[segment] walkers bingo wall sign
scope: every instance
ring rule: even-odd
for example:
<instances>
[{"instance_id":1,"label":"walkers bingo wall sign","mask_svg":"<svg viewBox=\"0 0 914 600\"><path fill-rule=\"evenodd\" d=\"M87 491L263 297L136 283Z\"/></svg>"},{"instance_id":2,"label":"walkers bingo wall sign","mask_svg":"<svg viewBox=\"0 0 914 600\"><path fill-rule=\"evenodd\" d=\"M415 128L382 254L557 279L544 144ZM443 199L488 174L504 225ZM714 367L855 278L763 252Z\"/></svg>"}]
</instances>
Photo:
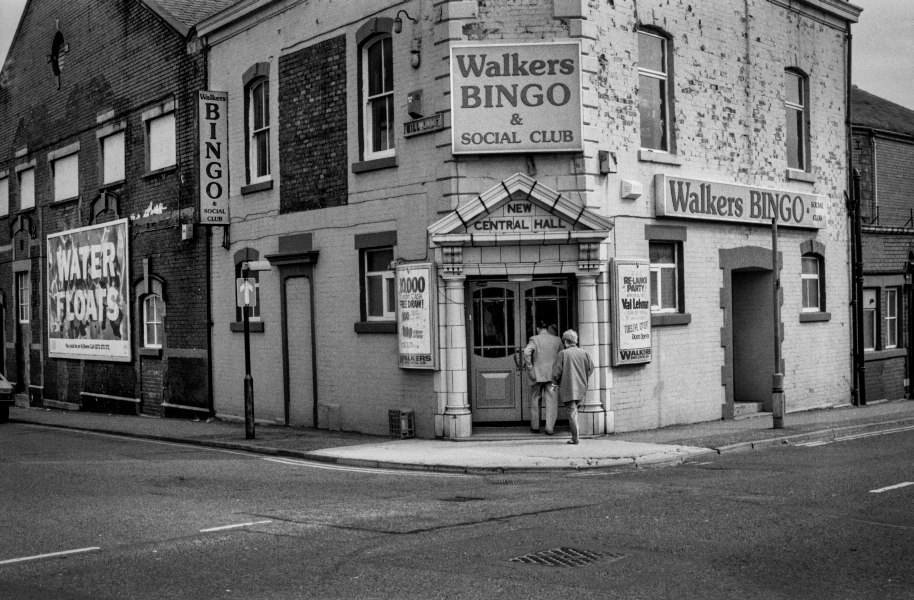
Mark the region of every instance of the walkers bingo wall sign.
<instances>
[{"instance_id":1,"label":"walkers bingo wall sign","mask_svg":"<svg viewBox=\"0 0 914 600\"><path fill-rule=\"evenodd\" d=\"M49 357L56 358L129 362L131 358L129 292L129 279L128 220L122 219L103 224L70 230L47 236L48 296Z\"/></svg>"},{"instance_id":2,"label":"walkers bingo wall sign","mask_svg":"<svg viewBox=\"0 0 914 600\"><path fill-rule=\"evenodd\" d=\"M612 366L646 363L651 362L651 320L650 267L649 262L641 260L614 259L612 273L613 345Z\"/></svg>"},{"instance_id":3,"label":"walkers bingo wall sign","mask_svg":"<svg viewBox=\"0 0 914 600\"><path fill-rule=\"evenodd\" d=\"M399 355L399 367L411 369L437 369L437 356L436 323L437 305L435 292L437 283L433 263L399 265L396 270L397 316Z\"/></svg>"},{"instance_id":4,"label":"walkers bingo wall sign","mask_svg":"<svg viewBox=\"0 0 914 600\"><path fill-rule=\"evenodd\" d=\"M454 154L513 153L582 151L582 85L580 43L576 42L493 44L452 46L450 60L451 86L452 149Z\"/></svg>"}]
</instances>

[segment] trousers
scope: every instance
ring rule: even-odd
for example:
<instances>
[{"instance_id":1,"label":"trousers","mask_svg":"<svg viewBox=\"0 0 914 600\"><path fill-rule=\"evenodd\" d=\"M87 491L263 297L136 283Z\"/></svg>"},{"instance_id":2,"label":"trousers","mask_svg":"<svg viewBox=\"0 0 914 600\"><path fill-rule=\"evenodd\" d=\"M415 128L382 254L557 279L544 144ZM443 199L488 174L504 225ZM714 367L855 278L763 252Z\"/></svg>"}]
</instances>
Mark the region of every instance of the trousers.
<instances>
[{"instance_id":1,"label":"trousers","mask_svg":"<svg viewBox=\"0 0 914 600\"><path fill-rule=\"evenodd\" d=\"M535 382L531 384L530 414L531 412L530 421L531 429L539 431L541 419L541 404L544 409L546 422L545 427L546 432L550 434L553 433L558 411L557 396L557 389L549 382Z\"/></svg>"},{"instance_id":2,"label":"trousers","mask_svg":"<svg viewBox=\"0 0 914 600\"><path fill-rule=\"evenodd\" d=\"M577 441L579 440L579 430L577 418L578 418L578 407L579 401L564 402L565 407L568 412L568 419L572 437L572 440Z\"/></svg>"}]
</instances>

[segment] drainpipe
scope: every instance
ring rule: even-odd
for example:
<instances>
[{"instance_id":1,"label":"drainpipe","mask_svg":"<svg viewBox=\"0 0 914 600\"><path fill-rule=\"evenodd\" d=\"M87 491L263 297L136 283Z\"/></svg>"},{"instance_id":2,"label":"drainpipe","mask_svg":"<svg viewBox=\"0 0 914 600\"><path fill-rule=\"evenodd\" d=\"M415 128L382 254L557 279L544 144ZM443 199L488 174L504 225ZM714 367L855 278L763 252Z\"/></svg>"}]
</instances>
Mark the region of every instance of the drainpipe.
<instances>
[{"instance_id":1,"label":"drainpipe","mask_svg":"<svg viewBox=\"0 0 914 600\"><path fill-rule=\"evenodd\" d=\"M207 356L208 408L211 417L215 415L214 403L213 374L214 367L213 362L213 331L212 296L212 242L213 236L212 227L203 227L206 231L205 241L206 281L206 314L207 336ZM198 40L202 45L202 69L203 73L202 77L204 89L209 90L208 49L208 39L204 37ZM202 198L198 198L198 205L202 202Z\"/></svg>"},{"instance_id":2,"label":"drainpipe","mask_svg":"<svg viewBox=\"0 0 914 600\"><path fill-rule=\"evenodd\" d=\"M849 249L851 267L849 291L850 301L850 315L854 325L851 329L852 355L851 379L852 383L851 398L853 405L859 405L859 395L858 360L859 350L862 346L862 338L858 337L858 329L862 322L858 315L857 309L863 300L857 294L855 282L856 268L858 258L856 240L857 242L858 205L853 195L853 182L852 175L853 165L852 120L852 42L851 24L849 20L846 24L846 77L845 81L846 95L845 100L847 175L846 188L848 193L847 198L847 207L851 221L849 229L850 234Z\"/></svg>"},{"instance_id":3,"label":"drainpipe","mask_svg":"<svg viewBox=\"0 0 914 600\"><path fill-rule=\"evenodd\" d=\"M857 342L855 356L857 379L857 393L855 405L866 406L866 393L864 351L863 294L863 278L862 235L862 226L860 190L860 175L858 170L853 168L853 201L855 206L854 219L854 249L855 253L854 272L856 302L855 307L856 334Z\"/></svg>"}]
</instances>

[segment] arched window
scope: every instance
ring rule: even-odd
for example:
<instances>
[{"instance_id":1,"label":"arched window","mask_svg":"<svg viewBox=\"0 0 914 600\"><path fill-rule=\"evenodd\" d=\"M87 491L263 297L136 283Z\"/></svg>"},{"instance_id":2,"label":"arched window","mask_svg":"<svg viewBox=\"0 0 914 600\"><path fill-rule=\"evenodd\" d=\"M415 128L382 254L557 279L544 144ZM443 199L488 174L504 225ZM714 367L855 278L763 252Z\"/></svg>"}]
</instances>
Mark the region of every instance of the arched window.
<instances>
[{"instance_id":1,"label":"arched window","mask_svg":"<svg viewBox=\"0 0 914 600\"><path fill-rule=\"evenodd\" d=\"M637 66L639 78L638 97L640 118L641 148L665 152L673 152L673 145L671 121L672 109L672 83L670 41L668 37L661 32L653 29L641 29L637 32L638 44Z\"/></svg>"},{"instance_id":2,"label":"arched window","mask_svg":"<svg viewBox=\"0 0 914 600\"><path fill-rule=\"evenodd\" d=\"M360 84L362 127L361 131L363 160L371 160L395 156L393 49L391 33L392 19L376 18L366 23L359 31L357 38L360 56Z\"/></svg>"},{"instance_id":3,"label":"arched window","mask_svg":"<svg viewBox=\"0 0 914 600\"><path fill-rule=\"evenodd\" d=\"M147 294L143 300L143 317L144 327L143 346L147 348L162 348L164 344L164 334L165 302L158 294Z\"/></svg>"},{"instance_id":4,"label":"arched window","mask_svg":"<svg viewBox=\"0 0 914 600\"><path fill-rule=\"evenodd\" d=\"M269 63L264 62L255 64L246 71L242 77L245 96L245 113L246 179L248 184L260 183L271 180L271 132Z\"/></svg>"},{"instance_id":5,"label":"arched window","mask_svg":"<svg viewBox=\"0 0 914 600\"><path fill-rule=\"evenodd\" d=\"M786 117L786 140L787 164L788 168L809 171L809 100L808 77L798 69L790 68L785 71L785 93L784 102Z\"/></svg>"}]
</instances>

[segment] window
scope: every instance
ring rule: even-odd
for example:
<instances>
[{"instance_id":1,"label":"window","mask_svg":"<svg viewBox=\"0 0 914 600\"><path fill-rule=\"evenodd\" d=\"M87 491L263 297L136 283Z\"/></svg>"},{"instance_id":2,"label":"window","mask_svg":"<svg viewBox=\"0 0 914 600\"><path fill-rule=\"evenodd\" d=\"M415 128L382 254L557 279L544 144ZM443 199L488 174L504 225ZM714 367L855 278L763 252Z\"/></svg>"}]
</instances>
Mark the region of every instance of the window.
<instances>
[{"instance_id":1,"label":"window","mask_svg":"<svg viewBox=\"0 0 914 600\"><path fill-rule=\"evenodd\" d=\"M649 246L650 264L651 306L652 312L678 312L680 307L679 301L678 244L671 242L650 242Z\"/></svg>"},{"instance_id":2,"label":"window","mask_svg":"<svg viewBox=\"0 0 914 600\"><path fill-rule=\"evenodd\" d=\"M365 310L366 319L370 321L392 321L396 319L396 295L394 270L390 266L394 259L393 247L383 248L367 249L363 251L364 270Z\"/></svg>"},{"instance_id":3,"label":"window","mask_svg":"<svg viewBox=\"0 0 914 600\"><path fill-rule=\"evenodd\" d=\"M247 124L249 137L248 178L250 183L256 183L270 178L270 125L269 102L269 79L262 78L255 81L248 89L248 108L249 112Z\"/></svg>"},{"instance_id":4,"label":"window","mask_svg":"<svg viewBox=\"0 0 914 600\"><path fill-rule=\"evenodd\" d=\"M161 297L155 294L150 294L144 299L143 306L143 321L145 325L143 343L144 347L151 348L162 348L164 339L164 328L165 304Z\"/></svg>"},{"instance_id":5,"label":"window","mask_svg":"<svg viewBox=\"0 0 914 600\"><path fill-rule=\"evenodd\" d=\"M101 154L102 178L102 185L125 180L125 133L122 131L102 138L100 142Z\"/></svg>"},{"instance_id":6,"label":"window","mask_svg":"<svg viewBox=\"0 0 914 600\"><path fill-rule=\"evenodd\" d=\"M371 39L362 47L362 85L364 129L363 127L364 159L368 160L395 156L393 112L394 108L393 88L392 39L388 34Z\"/></svg>"},{"instance_id":7,"label":"window","mask_svg":"<svg viewBox=\"0 0 914 600\"><path fill-rule=\"evenodd\" d=\"M154 171L176 165L176 159L175 112L169 112L161 116L147 120L148 171Z\"/></svg>"},{"instance_id":8,"label":"window","mask_svg":"<svg viewBox=\"0 0 914 600\"><path fill-rule=\"evenodd\" d=\"M18 315L18 319L19 323L29 323L30 295L30 284L28 271L16 272L17 299Z\"/></svg>"},{"instance_id":9,"label":"window","mask_svg":"<svg viewBox=\"0 0 914 600\"><path fill-rule=\"evenodd\" d=\"M638 95L640 118L641 148L670 152L670 100L668 40L660 35L645 31L638 31L638 66L639 82Z\"/></svg>"},{"instance_id":10,"label":"window","mask_svg":"<svg viewBox=\"0 0 914 600\"><path fill-rule=\"evenodd\" d=\"M255 294L255 306L250 307L249 314L249 321L261 322L261 305L260 292L259 271L249 271L246 278L254 280ZM235 270L236 279L244 277L244 273L242 267L245 261L240 261L236 263ZM236 322L243 322L244 318L243 308L236 306ZM236 285L236 281L233 279L233 285ZM256 260L256 258L252 258L249 260Z\"/></svg>"},{"instance_id":11,"label":"window","mask_svg":"<svg viewBox=\"0 0 914 600\"><path fill-rule=\"evenodd\" d=\"M885 329L885 349L896 348L899 346L899 326L900 322L898 317L899 299L900 299L899 288L895 287L886 288Z\"/></svg>"},{"instance_id":12,"label":"window","mask_svg":"<svg viewBox=\"0 0 914 600\"><path fill-rule=\"evenodd\" d=\"M78 153L75 153L55 160L51 163L54 191L53 201L59 201L77 198L79 194L78 159Z\"/></svg>"},{"instance_id":13,"label":"window","mask_svg":"<svg viewBox=\"0 0 914 600\"><path fill-rule=\"evenodd\" d=\"M4 177L0 179L0 216L4 216L9 214L9 177Z\"/></svg>"},{"instance_id":14,"label":"window","mask_svg":"<svg viewBox=\"0 0 914 600\"><path fill-rule=\"evenodd\" d=\"M35 206L35 171L33 167L19 172L18 178L19 180L20 210L32 208Z\"/></svg>"},{"instance_id":15,"label":"window","mask_svg":"<svg viewBox=\"0 0 914 600\"><path fill-rule=\"evenodd\" d=\"M863 289L863 343L865 351L872 351L876 349L876 341L878 333L877 327L878 297L878 289Z\"/></svg>"},{"instance_id":16,"label":"window","mask_svg":"<svg viewBox=\"0 0 914 600\"><path fill-rule=\"evenodd\" d=\"M785 101L786 123L787 157L788 168L800 170L807 170L808 165L807 154L809 141L808 137L807 84L807 78L799 72L788 70L785 74L785 84L786 88Z\"/></svg>"},{"instance_id":17,"label":"window","mask_svg":"<svg viewBox=\"0 0 914 600\"><path fill-rule=\"evenodd\" d=\"M819 257L814 255L807 255L802 257L801 279L802 283L802 308L803 312L817 312L823 310L822 303L820 268L821 261Z\"/></svg>"}]
</instances>

